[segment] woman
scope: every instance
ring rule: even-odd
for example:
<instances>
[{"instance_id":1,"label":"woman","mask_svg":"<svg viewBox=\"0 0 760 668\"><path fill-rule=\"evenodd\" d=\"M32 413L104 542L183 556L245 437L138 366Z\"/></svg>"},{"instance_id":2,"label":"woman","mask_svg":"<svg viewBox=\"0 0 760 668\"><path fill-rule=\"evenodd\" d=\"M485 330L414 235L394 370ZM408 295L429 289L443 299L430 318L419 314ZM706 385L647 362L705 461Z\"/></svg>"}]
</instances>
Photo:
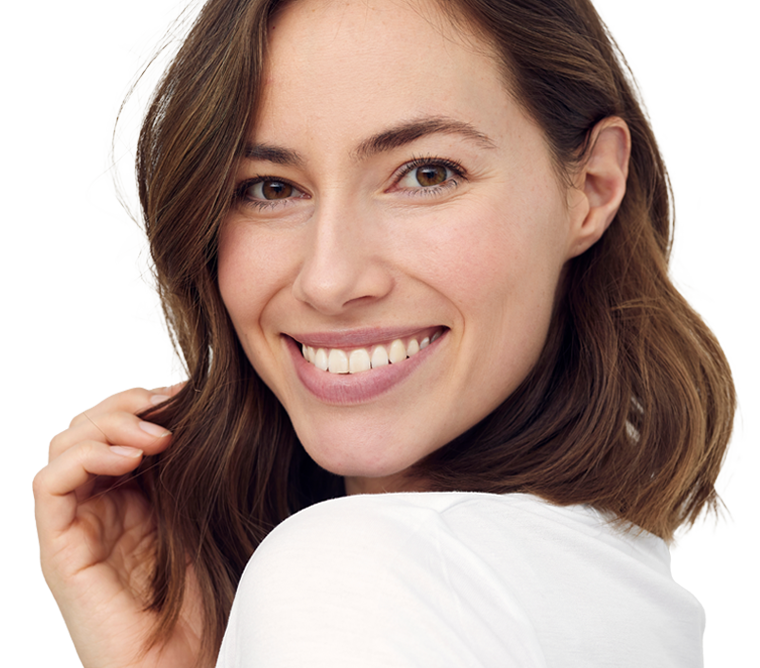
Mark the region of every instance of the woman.
<instances>
[{"instance_id":1,"label":"woman","mask_svg":"<svg viewBox=\"0 0 760 668\"><path fill-rule=\"evenodd\" d=\"M662 540L715 501L713 485L731 428L734 401L728 368L716 341L667 280L670 221L667 179L653 136L596 13L587 2L338 3L309 0L290 3L210 1L156 94L141 135L137 166L141 201L166 314L187 363L189 382L172 392L133 391L111 398L81 416L51 444L51 462L35 480L43 567L86 666L131 665L140 646L139 665L209 665L218 651L242 569L271 530L297 511L347 493L442 492L351 497L314 506L284 522L253 557L233 610L219 665L557 665L693 665L699 661L700 609L668 578Z\"/></svg>"}]
</instances>

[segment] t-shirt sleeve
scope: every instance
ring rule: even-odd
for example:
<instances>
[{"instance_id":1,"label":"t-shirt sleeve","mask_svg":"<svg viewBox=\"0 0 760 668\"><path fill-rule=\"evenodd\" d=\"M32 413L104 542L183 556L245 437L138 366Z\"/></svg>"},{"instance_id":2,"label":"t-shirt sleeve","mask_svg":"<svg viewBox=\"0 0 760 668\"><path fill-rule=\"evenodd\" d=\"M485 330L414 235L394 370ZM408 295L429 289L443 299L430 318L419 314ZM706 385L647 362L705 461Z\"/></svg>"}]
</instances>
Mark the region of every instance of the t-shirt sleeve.
<instances>
[{"instance_id":1,"label":"t-shirt sleeve","mask_svg":"<svg viewBox=\"0 0 760 668\"><path fill-rule=\"evenodd\" d=\"M407 506L386 496L380 504L368 496L339 499L314 506L288 519L270 534L252 557L240 583L219 658L218 668L316 668L461 667L538 668L546 665L531 625L515 600L496 585L487 568L470 549L449 533L436 511Z\"/></svg>"}]
</instances>

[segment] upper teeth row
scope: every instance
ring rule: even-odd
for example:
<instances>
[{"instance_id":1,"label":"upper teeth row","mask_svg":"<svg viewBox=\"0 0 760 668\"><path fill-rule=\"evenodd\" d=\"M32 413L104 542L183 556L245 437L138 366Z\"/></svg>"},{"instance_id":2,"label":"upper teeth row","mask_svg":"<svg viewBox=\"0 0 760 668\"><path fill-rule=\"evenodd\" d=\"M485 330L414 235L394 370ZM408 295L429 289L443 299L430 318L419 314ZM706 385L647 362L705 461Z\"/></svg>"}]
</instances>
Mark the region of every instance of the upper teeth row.
<instances>
[{"instance_id":1,"label":"upper teeth row","mask_svg":"<svg viewBox=\"0 0 760 668\"><path fill-rule=\"evenodd\" d=\"M336 374L357 373L381 366L398 363L415 354L426 347L440 336L441 332L437 332L431 337L425 337L419 342L413 337L405 347L402 340L398 339L392 342L388 348L383 345L375 345L370 351L364 348L354 349L348 353L341 349L314 348L302 344L302 353L304 358L321 370Z\"/></svg>"}]
</instances>

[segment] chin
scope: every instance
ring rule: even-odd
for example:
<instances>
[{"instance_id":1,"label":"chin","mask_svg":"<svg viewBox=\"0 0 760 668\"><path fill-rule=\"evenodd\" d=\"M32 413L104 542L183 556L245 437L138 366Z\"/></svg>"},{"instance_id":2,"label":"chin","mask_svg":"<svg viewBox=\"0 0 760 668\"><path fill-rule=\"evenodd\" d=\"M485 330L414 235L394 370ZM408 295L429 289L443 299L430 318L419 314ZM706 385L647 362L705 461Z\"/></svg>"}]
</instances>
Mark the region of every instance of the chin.
<instances>
[{"instance_id":1,"label":"chin","mask_svg":"<svg viewBox=\"0 0 760 668\"><path fill-rule=\"evenodd\" d=\"M389 436L388 434L378 435L374 438L365 430L361 436L333 432L317 435L312 432L300 434L297 427L296 432L308 455L322 468L336 475L351 479L381 480L394 478L405 478L405 472L416 463L439 446L431 443L426 447L418 441L413 443Z\"/></svg>"}]
</instances>

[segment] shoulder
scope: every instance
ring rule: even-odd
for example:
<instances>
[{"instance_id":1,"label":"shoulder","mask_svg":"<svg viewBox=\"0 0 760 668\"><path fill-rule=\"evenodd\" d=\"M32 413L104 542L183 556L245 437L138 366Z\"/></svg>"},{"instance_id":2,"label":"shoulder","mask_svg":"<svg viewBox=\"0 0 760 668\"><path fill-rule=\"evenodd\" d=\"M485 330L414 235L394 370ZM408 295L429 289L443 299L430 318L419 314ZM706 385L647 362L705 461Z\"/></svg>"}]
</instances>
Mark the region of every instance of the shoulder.
<instances>
[{"instance_id":1,"label":"shoulder","mask_svg":"<svg viewBox=\"0 0 760 668\"><path fill-rule=\"evenodd\" d=\"M279 546L295 541L307 540L319 545L329 546L331 539L351 538L358 548L377 539L379 532L399 537L407 533L413 534L423 526L432 522L440 510L431 502L428 494L377 494L373 495L358 495L339 498L316 504L297 513L283 522L271 532L264 543Z\"/></svg>"},{"instance_id":2,"label":"shoulder","mask_svg":"<svg viewBox=\"0 0 760 668\"><path fill-rule=\"evenodd\" d=\"M563 578L599 580L597 570L602 566L619 575L639 572L656 579L670 579L669 552L663 541L645 532L622 531L610 523L609 518L590 508L581 506L559 507L527 494L496 495L472 493L401 493L344 497L317 504L297 513L279 525L258 548L245 571L244 583L261 579L272 581L280 575L293 584L300 579L313 591L315 579L333 591L350 589L363 594L379 577L400 588L414 583L418 593L424 583L430 596L436 587L450 596L462 594L479 601L472 590L485 585L490 599L497 599L501 607L514 591L521 591L528 577L548 582Z\"/></svg>"},{"instance_id":3,"label":"shoulder","mask_svg":"<svg viewBox=\"0 0 760 668\"><path fill-rule=\"evenodd\" d=\"M458 544L473 557L487 558L495 550L500 555L502 564L517 567L525 554L530 559L547 552L579 552L590 558L612 557L641 563L643 567L669 575L669 551L663 540L635 527L626 530L612 522L612 518L588 506L557 506L530 494L511 494L501 495L461 492L438 493L407 493L360 495L335 499L314 505L292 516L278 526L267 538L254 556L254 561L275 553L290 552L297 556L307 544L311 555L325 552L332 559L353 561L358 556L387 566L389 558L407 560L423 555L429 557L431 547L446 547L446 551L438 551L441 558L451 557Z\"/></svg>"},{"instance_id":4,"label":"shoulder","mask_svg":"<svg viewBox=\"0 0 760 668\"><path fill-rule=\"evenodd\" d=\"M248 570L293 569L307 574L312 572L349 574L379 572L404 574L417 567L434 572L444 569L447 573L463 564L471 579L484 575L481 562L489 562L491 554L498 554L502 568L519 569L522 557L572 543L609 541L619 549L626 543L597 512L579 507L559 508L532 496L523 494L501 495L453 492L449 493L408 493L360 495L335 499L314 505L290 517L273 530L251 559Z\"/></svg>"},{"instance_id":5,"label":"shoulder","mask_svg":"<svg viewBox=\"0 0 760 668\"><path fill-rule=\"evenodd\" d=\"M460 535L459 506L469 494L390 494L341 498L313 506L287 519L267 537L250 561L239 586L223 651L246 657L246 663L228 663L220 665L295 666L306 657L310 666L416 666L423 665L452 666L485 665L544 666L542 655L530 622L517 600L496 584L490 566L480 558L470 536ZM473 516L474 506L465 514Z\"/></svg>"},{"instance_id":6,"label":"shoulder","mask_svg":"<svg viewBox=\"0 0 760 668\"><path fill-rule=\"evenodd\" d=\"M294 515L275 529L254 554L241 580L222 649L220 666L246 668L381 666L490 666L530 668L549 665L697 665L703 619L699 604L671 580L667 548L661 540L643 532L618 530L603 514L584 506L559 507L524 494L421 493L354 496L318 504ZM568 663L568 652L579 660ZM614 663L624 655L628 663Z\"/></svg>"},{"instance_id":7,"label":"shoulder","mask_svg":"<svg viewBox=\"0 0 760 668\"><path fill-rule=\"evenodd\" d=\"M369 595L379 574L387 576L396 571L407 572L413 562L421 558L426 559L426 544L436 524L436 512L425 505L394 495L369 495L340 498L314 505L290 517L273 530L255 552L244 573L242 586L258 588L263 581L273 584L286 579L290 589L302 588L313 596L320 595L329 596L338 591L344 594Z\"/></svg>"},{"instance_id":8,"label":"shoulder","mask_svg":"<svg viewBox=\"0 0 760 668\"><path fill-rule=\"evenodd\" d=\"M293 542L307 542L330 549L332 540L350 539L357 548L387 546L390 538L423 542L433 536L439 539L444 536L454 540L460 538L477 543L495 538L494 529L501 536L508 534L516 537L545 536L552 531L598 536L602 527L609 526L608 520L592 509L578 506L560 508L529 494L500 495L460 492L404 493L361 495L340 498L316 504L293 515L272 531L262 545L270 549L280 549ZM618 536L619 532L608 529L609 536Z\"/></svg>"}]
</instances>

